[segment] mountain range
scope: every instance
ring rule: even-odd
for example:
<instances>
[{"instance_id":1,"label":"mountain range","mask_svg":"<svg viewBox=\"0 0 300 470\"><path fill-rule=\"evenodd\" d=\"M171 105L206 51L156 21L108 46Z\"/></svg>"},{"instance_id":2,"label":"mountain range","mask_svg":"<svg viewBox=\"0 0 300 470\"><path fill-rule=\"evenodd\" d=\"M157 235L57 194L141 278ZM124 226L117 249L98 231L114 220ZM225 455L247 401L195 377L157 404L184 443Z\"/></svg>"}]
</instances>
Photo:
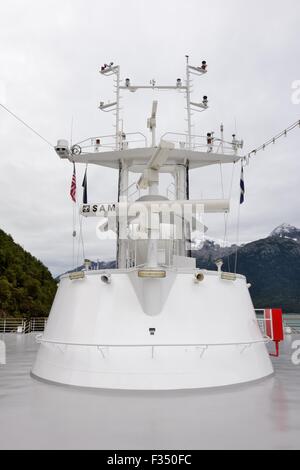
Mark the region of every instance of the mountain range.
<instances>
[{"instance_id":1,"label":"mountain range","mask_svg":"<svg viewBox=\"0 0 300 470\"><path fill-rule=\"evenodd\" d=\"M234 272L236 264L238 273L244 274L251 285L250 292L255 308L282 307L285 313L300 313L300 229L287 224L283 224L274 230L267 238L255 241L238 247L234 245L225 248L211 240L206 240L201 249L193 252L198 268L216 270L215 260L222 258L224 263L223 269L230 272ZM38 260L13 241L11 236L0 230L0 316L43 316L48 314L56 291L57 279L53 279L48 269ZM102 269L115 269L115 261L97 263L92 261L92 267ZM77 269L83 269L83 265Z\"/></svg>"},{"instance_id":2,"label":"mountain range","mask_svg":"<svg viewBox=\"0 0 300 470\"><path fill-rule=\"evenodd\" d=\"M196 259L197 267L203 269L216 270L215 260L222 259L224 263L223 271L234 272L236 267L237 272L246 276L247 280L251 285L250 292L255 308L259 309L268 308L282 308L285 313L300 313L300 229L285 223L273 230L267 238L259 240L239 246L235 245L224 247L213 241L208 239L201 245L201 249L192 252L192 256ZM92 268L109 269L115 269L115 261L97 263L92 261ZM83 265L77 269L83 269Z\"/></svg>"},{"instance_id":3,"label":"mountain range","mask_svg":"<svg viewBox=\"0 0 300 470\"><path fill-rule=\"evenodd\" d=\"M287 313L300 313L300 229L287 224L283 224L273 230L268 238L255 241L239 247L233 246L226 248L221 247L212 241L206 240L202 249L194 252L192 256L196 257L198 267L204 269L216 269L215 262L217 258L222 258L224 262L224 269L233 272L237 262L237 272L246 276L248 281L251 285L250 292L255 308L274 308L281 307Z\"/></svg>"}]
</instances>

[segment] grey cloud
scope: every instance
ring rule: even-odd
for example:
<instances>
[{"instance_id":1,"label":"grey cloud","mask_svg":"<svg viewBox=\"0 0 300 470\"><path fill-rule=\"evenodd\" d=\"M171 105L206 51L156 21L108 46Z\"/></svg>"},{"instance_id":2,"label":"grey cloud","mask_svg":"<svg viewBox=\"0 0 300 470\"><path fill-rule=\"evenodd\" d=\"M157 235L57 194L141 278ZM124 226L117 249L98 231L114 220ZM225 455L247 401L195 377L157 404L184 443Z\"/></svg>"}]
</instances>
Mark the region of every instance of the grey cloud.
<instances>
[{"instance_id":1,"label":"grey cloud","mask_svg":"<svg viewBox=\"0 0 300 470\"><path fill-rule=\"evenodd\" d=\"M238 128L238 134L245 139L246 150L251 149L299 118L300 107L291 103L292 82L300 78L298 45L300 5L298 0L242 2L238 0L187 1L171 0L147 2L143 0L120 1L46 0L42 2L14 0L0 3L0 92L7 105L53 143L60 137L69 138L72 115L74 121L73 140L113 132L111 115L101 114L97 108L100 99L113 99L111 82L98 75L99 66L105 61L112 60L121 64L123 78L128 75L134 82L146 82L154 77L161 83L173 83L178 76L184 78L184 55L189 52L192 63L205 59L209 62L209 74L194 83L194 97L208 94L211 107L207 113L194 117L195 132L204 134L209 130L217 130L222 121L228 137ZM72 208L68 194L72 170L71 165L59 160L50 148L0 109L0 135L1 145L0 168L0 227L13 235L18 242L49 266L55 274L72 265ZM300 226L299 205L299 133L296 129L289 137L253 159L245 174L246 188L246 203L241 209L240 240L247 241L266 236L277 225L284 221ZM158 126L160 132L185 130L184 102L181 97L161 93L159 100ZM153 94L123 96L126 131L145 130ZM91 197L104 200L116 200L116 174L111 170L91 167L89 182ZM191 178L191 197L220 196L220 169L196 171ZM86 235L87 255L106 259L114 256L113 243L98 243L92 225ZM235 243L239 172L236 167L234 183L234 203L229 222L229 240ZM223 217L209 218L210 236L222 239L224 230ZM227 193L230 185L231 168L224 168L224 186ZM84 168L78 170L78 186L80 186Z\"/></svg>"}]
</instances>

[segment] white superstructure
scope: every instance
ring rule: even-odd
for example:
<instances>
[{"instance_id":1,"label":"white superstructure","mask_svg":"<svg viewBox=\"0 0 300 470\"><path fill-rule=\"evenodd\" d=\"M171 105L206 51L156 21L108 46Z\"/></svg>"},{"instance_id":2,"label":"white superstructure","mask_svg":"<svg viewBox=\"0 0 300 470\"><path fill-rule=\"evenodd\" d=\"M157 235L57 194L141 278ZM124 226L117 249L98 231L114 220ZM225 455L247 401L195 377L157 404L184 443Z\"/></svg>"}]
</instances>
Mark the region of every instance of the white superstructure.
<instances>
[{"instance_id":1,"label":"white superstructure","mask_svg":"<svg viewBox=\"0 0 300 470\"><path fill-rule=\"evenodd\" d=\"M79 208L82 217L102 217L102 230L113 230L117 236L117 269L102 271L90 270L87 262L85 270L62 276L32 373L38 377L55 382L86 387L149 390L186 389L221 386L253 381L272 374L273 370L263 337L258 325L245 277L232 273L222 272L222 262L217 262L217 270L211 272L197 269L195 259L191 258L191 233L196 230L205 232L207 228L200 217L206 213L229 213L230 201L225 199L191 201L189 191L189 172L210 165L233 163L240 161L238 151L243 145L234 135L231 142L224 141L222 125L220 138L209 132L205 137L192 135L192 111L205 111L208 107L208 99L205 95L199 103L191 99L191 75L201 76L207 73L207 65L205 61L198 67L191 66L187 57L185 84L180 78L171 86L158 86L153 79L150 85L134 85L128 78L121 82L120 68L112 63L101 68L101 74L115 78L116 100L111 103L100 102L100 109L105 112L114 111L116 118L116 133L112 136L93 137L70 147L66 140L58 141L56 151L60 157L76 164L102 165L119 171L118 200L86 202ZM125 134L120 119L120 92L136 92L142 89L177 91L185 95L188 127L186 134L168 133L157 140L156 119L158 104L154 100L147 126L151 134L151 145L147 145L147 138L143 133ZM173 178L171 190L165 195L160 192L160 173L168 173ZM130 184L133 175L135 184Z\"/></svg>"}]
</instances>

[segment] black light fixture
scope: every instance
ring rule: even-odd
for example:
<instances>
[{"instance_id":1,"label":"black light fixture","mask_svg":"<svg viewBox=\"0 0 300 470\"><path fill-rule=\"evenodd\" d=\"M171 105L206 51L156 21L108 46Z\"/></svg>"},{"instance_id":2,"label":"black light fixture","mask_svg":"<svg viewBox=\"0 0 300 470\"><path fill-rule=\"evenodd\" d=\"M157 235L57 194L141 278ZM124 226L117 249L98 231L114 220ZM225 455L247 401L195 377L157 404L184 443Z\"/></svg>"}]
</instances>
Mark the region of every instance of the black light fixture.
<instances>
[{"instance_id":1,"label":"black light fixture","mask_svg":"<svg viewBox=\"0 0 300 470\"><path fill-rule=\"evenodd\" d=\"M179 78L178 78L176 83L178 88L182 87L182 80Z\"/></svg>"},{"instance_id":2,"label":"black light fixture","mask_svg":"<svg viewBox=\"0 0 300 470\"><path fill-rule=\"evenodd\" d=\"M207 62L206 61L202 61L202 65L201 66L202 70L206 70L207 66Z\"/></svg>"},{"instance_id":3,"label":"black light fixture","mask_svg":"<svg viewBox=\"0 0 300 470\"><path fill-rule=\"evenodd\" d=\"M126 87L130 87L130 80L131 79L127 78L126 77L125 82Z\"/></svg>"},{"instance_id":4,"label":"black light fixture","mask_svg":"<svg viewBox=\"0 0 300 470\"><path fill-rule=\"evenodd\" d=\"M203 98L203 105L206 106L208 105L208 96L204 95Z\"/></svg>"},{"instance_id":5,"label":"black light fixture","mask_svg":"<svg viewBox=\"0 0 300 470\"><path fill-rule=\"evenodd\" d=\"M156 331L156 329L154 328L149 328L149 332L151 336L154 336Z\"/></svg>"}]
</instances>

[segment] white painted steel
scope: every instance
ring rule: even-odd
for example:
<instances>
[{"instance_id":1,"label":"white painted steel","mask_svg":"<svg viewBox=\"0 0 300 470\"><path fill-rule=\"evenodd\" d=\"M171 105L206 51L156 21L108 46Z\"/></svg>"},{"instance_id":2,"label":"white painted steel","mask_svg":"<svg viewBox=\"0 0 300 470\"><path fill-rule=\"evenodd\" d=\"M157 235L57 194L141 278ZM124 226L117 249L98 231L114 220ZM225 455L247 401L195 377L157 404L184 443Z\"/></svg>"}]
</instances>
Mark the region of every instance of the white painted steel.
<instances>
[{"instance_id":1,"label":"white painted steel","mask_svg":"<svg viewBox=\"0 0 300 470\"><path fill-rule=\"evenodd\" d=\"M272 374L273 370L255 315L245 278L239 275L235 282L222 280L217 272L204 272L204 282L195 283L195 270L168 270L166 279L139 279L137 270L121 270L111 271L111 284L107 285L101 282L102 271L89 271L83 280L71 281L67 275L62 278L32 372L35 376L55 382L86 387L146 390L188 389L214 387L253 381ZM155 329L154 336L150 335L150 329Z\"/></svg>"}]
</instances>

